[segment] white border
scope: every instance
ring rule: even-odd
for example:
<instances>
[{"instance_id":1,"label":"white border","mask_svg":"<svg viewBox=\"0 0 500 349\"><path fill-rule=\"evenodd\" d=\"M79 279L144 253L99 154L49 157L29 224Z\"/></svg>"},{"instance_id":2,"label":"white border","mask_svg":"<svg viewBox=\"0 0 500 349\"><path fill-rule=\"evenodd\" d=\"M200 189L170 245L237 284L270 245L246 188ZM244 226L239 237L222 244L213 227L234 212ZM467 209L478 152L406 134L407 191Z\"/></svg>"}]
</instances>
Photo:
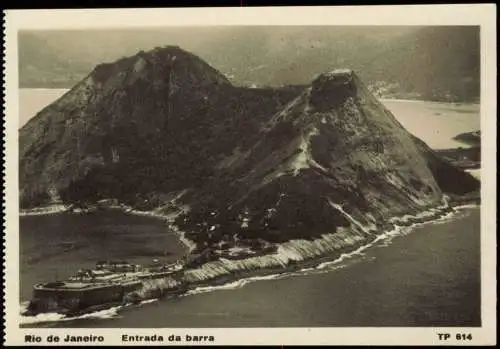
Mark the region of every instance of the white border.
<instances>
[{"instance_id":1,"label":"white border","mask_svg":"<svg viewBox=\"0 0 500 349\"><path fill-rule=\"evenodd\" d=\"M6 28L4 32L6 42L5 83L5 178L4 194L5 210L5 240L4 247L6 261L4 265L5 279L5 345L24 345L24 334L37 334L45 337L50 334L63 336L67 334L78 335L92 334L105 336L105 345L122 345L121 335L129 333L142 334L182 335L191 333L215 335L217 345L234 344L322 344L415 345L458 344L487 345L496 343L496 158L496 26L495 5L463 5L366 6L344 7L210 8L174 9L110 9L88 10L11 10L5 12ZM482 308L483 324L481 328L272 328L254 329L148 329L19 329L19 252L18 231L19 227L18 204L18 81L17 54L17 30L22 29L125 28L173 26L203 26L208 25L481 25L481 125L483 140L481 181L483 199L481 221ZM452 338L446 342L438 341L436 333L472 333L473 340L469 342L458 342ZM43 341L40 345L51 345ZM188 343L166 343L171 345ZM100 343L84 343L91 345Z\"/></svg>"}]
</instances>

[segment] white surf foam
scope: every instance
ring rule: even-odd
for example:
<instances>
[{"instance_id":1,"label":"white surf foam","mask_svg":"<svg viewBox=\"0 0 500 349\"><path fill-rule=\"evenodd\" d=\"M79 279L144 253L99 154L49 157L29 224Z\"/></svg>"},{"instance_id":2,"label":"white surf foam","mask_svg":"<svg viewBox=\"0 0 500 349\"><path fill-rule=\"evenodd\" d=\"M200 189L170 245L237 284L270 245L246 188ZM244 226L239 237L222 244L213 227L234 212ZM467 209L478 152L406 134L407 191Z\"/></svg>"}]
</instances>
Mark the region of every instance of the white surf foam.
<instances>
[{"instance_id":1,"label":"white surf foam","mask_svg":"<svg viewBox=\"0 0 500 349\"><path fill-rule=\"evenodd\" d=\"M64 315L59 314L55 313L45 313L43 314L39 314L35 316L21 316L20 325L51 322L62 321L64 320Z\"/></svg>"},{"instance_id":2,"label":"white surf foam","mask_svg":"<svg viewBox=\"0 0 500 349\"><path fill-rule=\"evenodd\" d=\"M147 304L156 302L160 299L154 298L156 299L151 299L145 300L139 303L142 304L140 305Z\"/></svg>"},{"instance_id":3,"label":"white surf foam","mask_svg":"<svg viewBox=\"0 0 500 349\"><path fill-rule=\"evenodd\" d=\"M130 305L131 304L123 305L112 307L106 309L89 313L74 317L65 317L64 315L56 313L44 313L33 316L25 316L21 315L21 319L20 324L22 325L27 324L46 323L62 321L71 321L83 319L95 319L100 320L108 319L119 318L119 311ZM153 303L159 301L158 297L141 301L138 305L143 305ZM26 311L28 306L29 302L21 302L21 314Z\"/></svg>"},{"instance_id":4,"label":"white surf foam","mask_svg":"<svg viewBox=\"0 0 500 349\"><path fill-rule=\"evenodd\" d=\"M86 314L77 317L69 318L65 321L69 321L81 319L107 319L118 318L119 314L118 313L121 308L122 310L122 306L116 306L118 307L114 307L107 309Z\"/></svg>"},{"instance_id":5,"label":"white surf foam","mask_svg":"<svg viewBox=\"0 0 500 349\"><path fill-rule=\"evenodd\" d=\"M277 274L274 274L262 276L257 276L245 278L230 282L226 284L214 286L202 286L189 291L183 296L187 296L220 290L228 290L237 289L242 287L251 282L269 280L273 280L282 278L291 274L289 273L281 273Z\"/></svg>"},{"instance_id":6,"label":"white surf foam","mask_svg":"<svg viewBox=\"0 0 500 349\"><path fill-rule=\"evenodd\" d=\"M361 248L350 253L342 254L338 259L331 261L321 263L314 267L309 267L301 269L297 271L286 272L262 276L257 276L245 278L230 282L226 284L214 286L202 286L189 291L183 296L187 296L222 290L232 290L241 288L250 283L258 281L275 280L297 276L313 274L315 273L335 270L347 267L341 263L355 256L359 256L364 257Z\"/></svg>"},{"instance_id":7,"label":"white surf foam","mask_svg":"<svg viewBox=\"0 0 500 349\"><path fill-rule=\"evenodd\" d=\"M309 267L301 269L297 271L287 272L274 274L263 276L256 276L233 281L226 284L214 286L204 286L188 291L185 296L193 295L221 290L231 290L240 288L252 282L268 280L275 280L294 276L307 275L319 272L319 271L323 272L335 270L347 267L341 263L358 256L364 258L364 253L363 251L370 247L383 236L381 236L370 243L359 248L349 253L344 253L334 260L321 263L314 267ZM390 236L392 234L396 234L401 230L399 228L383 235Z\"/></svg>"},{"instance_id":8,"label":"white surf foam","mask_svg":"<svg viewBox=\"0 0 500 349\"><path fill-rule=\"evenodd\" d=\"M52 206L41 207L30 209L24 210L20 210L19 215L20 216L28 216L47 215L61 213L65 212L69 210L69 206L65 205L50 205Z\"/></svg>"},{"instance_id":9,"label":"white surf foam","mask_svg":"<svg viewBox=\"0 0 500 349\"><path fill-rule=\"evenodd\" d=\"M72 321L82 319L110 319L119 317L118 313L122 306L111 307L111 308L98 311L74 317L67 317L61 314L57 313L44 313L38 314L34 316L26 316L20 315L21 318L20 325L43 323L57 322L64 321ZM28 305L21 307L21 313L25 311Z\"/></svg>"}]
</instances>

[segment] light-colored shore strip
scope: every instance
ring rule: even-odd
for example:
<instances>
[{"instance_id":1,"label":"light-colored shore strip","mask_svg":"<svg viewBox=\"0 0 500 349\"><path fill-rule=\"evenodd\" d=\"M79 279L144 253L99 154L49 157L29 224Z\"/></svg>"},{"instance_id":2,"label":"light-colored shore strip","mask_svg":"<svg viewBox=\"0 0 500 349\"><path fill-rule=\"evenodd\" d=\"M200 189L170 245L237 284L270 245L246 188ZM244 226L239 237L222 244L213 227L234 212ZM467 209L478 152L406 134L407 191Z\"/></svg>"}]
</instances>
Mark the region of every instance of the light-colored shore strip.
<instances>
[{"instance_id":1,"label":"light-colored shore strip","mask_svg":"<svg viewBox=\"0 0 500 349\"><path fill-rule=\"evenodd\" d=\"M70 206L61 204L59 205L54 205L30 209L20 210L19 212L19 216L30 216L47 215L60 213L68 211L70 208Z\"/></svg>"}]
</instances>

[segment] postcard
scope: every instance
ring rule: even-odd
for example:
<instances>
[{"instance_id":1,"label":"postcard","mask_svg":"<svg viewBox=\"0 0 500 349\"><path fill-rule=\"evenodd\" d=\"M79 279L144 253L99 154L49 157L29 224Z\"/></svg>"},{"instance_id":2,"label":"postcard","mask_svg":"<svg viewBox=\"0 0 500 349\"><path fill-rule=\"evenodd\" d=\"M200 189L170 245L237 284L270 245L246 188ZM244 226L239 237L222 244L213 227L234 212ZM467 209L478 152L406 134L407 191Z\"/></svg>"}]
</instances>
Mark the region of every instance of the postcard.
<instances>
[{"instance_id":1,"label":"postcard","mask_svg":"<svg viewBox=\"0 0 500 349\"><path fill-rule=\"evenodd\" d=\"M397 6L34 10L5 11L4 117L4 320L6 345L293 345L496 345L496 22L494 5Z\"/></svg>"}]
</instances>

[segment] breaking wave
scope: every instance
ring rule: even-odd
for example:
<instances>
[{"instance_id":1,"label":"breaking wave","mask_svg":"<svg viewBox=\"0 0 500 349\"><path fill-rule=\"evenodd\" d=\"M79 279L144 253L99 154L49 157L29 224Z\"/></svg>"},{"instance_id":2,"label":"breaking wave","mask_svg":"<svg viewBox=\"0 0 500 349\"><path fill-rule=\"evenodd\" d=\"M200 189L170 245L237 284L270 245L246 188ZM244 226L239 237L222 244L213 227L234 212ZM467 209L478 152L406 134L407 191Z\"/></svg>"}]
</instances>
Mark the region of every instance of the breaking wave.
<instances>
[{"instance_id":1,"label":"breaking wave","mask_svg":"<svg viewBox=\"0 0 500 349\"><path fill-rule=\"evenodd\" d=\"M31 209L20 210L19 215L20 216L31 216L44 215L55 214L65 212L69 210L69 206L60 204L62 205L53 205L44 207L40 207Z\"/></svg>"},{"instance_id":2,"label":"breaking wave","mask_svg":"<svg viewBox=\"0 0 500 349\"><path fill-rule=\"evenodd\" d=\"M111 308L90 313L79 316L73 317L65 317L64 315L57 313L44 313L38 314L34 316L21 316L20 325L37 324L42 323L46 323L66 321L72 321L84 319L102 319L100 320L117 318L119 317L118 312L122 307L122 306L111 307ZM22 309L21 313L24 311Z\"/></svg>"},{"instance_id":3,"label":"breaking wave","mask_svg":"<svg viewBox=\"0 0 500 349\"><path fill-rule=\"evenodd\" d=\"M119 312L123 309L129 305L121 305L119 306L111 307L107 309L97 311L73 317L67 317L61 314L57 313L44 313L38 314L34 316L26 316L20 315L21 318L20 325L25 325L47 323L67 321L73 321L85 319L107 320L111 319L120 318ZM150 299L140 302L138 306L144 305L158 301L158 299ZM25 310L26 312L29 302L21 302L21 315Z\"/></svg>"}]
</instances>

